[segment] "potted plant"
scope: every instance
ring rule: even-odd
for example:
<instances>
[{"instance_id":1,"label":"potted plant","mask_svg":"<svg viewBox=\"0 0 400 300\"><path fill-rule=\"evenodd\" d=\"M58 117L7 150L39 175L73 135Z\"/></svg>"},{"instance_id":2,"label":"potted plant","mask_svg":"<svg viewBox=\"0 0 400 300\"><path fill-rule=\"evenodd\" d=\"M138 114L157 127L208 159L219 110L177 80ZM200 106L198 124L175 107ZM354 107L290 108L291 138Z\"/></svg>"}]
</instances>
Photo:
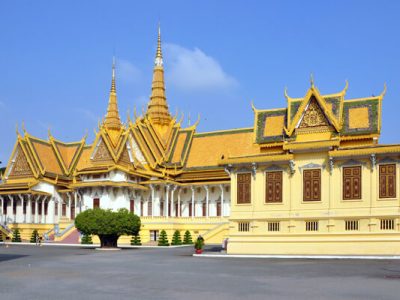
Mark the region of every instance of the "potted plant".
<instances>
[{"instance_id":1,"label":"potted plant","mask_svg":"<svg viewBox=\"0 0 400 300\"><path fill-rule=\"evenodd\" d=\"M204 241L202 238L198 238L195 243L194 246L196 255L197 254L202 254L203 251Z\"/></svg>"}]
</instances>

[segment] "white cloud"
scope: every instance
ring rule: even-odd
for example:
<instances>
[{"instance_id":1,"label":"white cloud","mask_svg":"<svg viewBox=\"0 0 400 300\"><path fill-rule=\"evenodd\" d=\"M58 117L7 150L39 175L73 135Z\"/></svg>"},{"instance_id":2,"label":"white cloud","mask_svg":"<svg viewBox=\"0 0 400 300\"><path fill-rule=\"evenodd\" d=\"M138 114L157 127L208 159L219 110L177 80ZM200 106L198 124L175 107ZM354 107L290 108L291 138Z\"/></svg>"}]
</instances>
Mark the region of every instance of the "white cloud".
<instances>
[{"instance_id":1,"label":"white cloud","mask_svg":"<svg viewBox=\"0 0 400 300\"><path fill-rule=\"evenodd\" d=\"M204 53L203 51L197 48L189 49L183 47L175 44L165 44L165 55L168 66L166 75L167 79L167 82L183 90L225 90L237 86L238 84L237 80L224 71L218 61Z\"/></svg>"},{"instance_id":2,"label":"white cloud","mask_svg":"<svg viewBox=\"0 0 400 300\"><path fill-rule=\"evenodd\" d=\"M117 61L116 70L116 77L123 82L128 83L138 82L142 77L142 73L140 69L138 68L133 64L127 60L119 58Z\"/></svg>"}]
</instances>

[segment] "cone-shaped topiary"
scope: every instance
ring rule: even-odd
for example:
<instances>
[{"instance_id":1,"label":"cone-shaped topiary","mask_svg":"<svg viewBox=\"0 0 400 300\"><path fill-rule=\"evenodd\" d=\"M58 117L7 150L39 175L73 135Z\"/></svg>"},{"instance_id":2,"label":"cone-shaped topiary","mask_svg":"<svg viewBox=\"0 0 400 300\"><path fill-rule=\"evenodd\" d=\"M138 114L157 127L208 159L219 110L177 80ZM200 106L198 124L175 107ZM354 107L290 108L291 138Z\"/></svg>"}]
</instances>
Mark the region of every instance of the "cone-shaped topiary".
<instances>
[{"instance_id":1,"label":"cone-shaped topiary","mask_svg":"<svg viewBox=\"0 0 400 300\"><path fill-rule=\"evenodd\" d=\"M39 237L39 235L37 229L34 229L31 236L30 243L36 243Z\"/></svg>"},{"instance_id":2,"label":"cone-shaped topiary","mask_svg":"<svg viewBox=\"0 0 400 300\"><path fill-rule=\"evenodd\" d=\"M18 228L14 230L13 233L12 242L21 242L21 238L19 229Z\"/></svg>"},{"instance_id":3,"label":"cone-shaped topiary","mask_svg":"<svg viewBox=\"0 0 400 300\"><path fill-rule=\"evenodd\" d=\"M87 234L83 234L82 238L81 239L81 244L93 244L91 235Z\"/></svg>"},{"instance_id":4,"label":"cone-shaped topiary","mask_svg":"<svg viewBox=\"0 0 400 300\"><path fill-rule=\"evenodd\" d=\"M187 230L184 235L183 245L184 244L193 244L192 237L189 230Z\"/></svg>"},{"instance_id":5,"label":"cone-shaped topiary","mask_svg":"<svg viewBox=\"0 0 400 300\"><path fill-rule=\"evenodd\" d=\"M172 242L171 240L171 245L182 245L182 242L180 232L177 230L176 230L173 235Z\"/></svg>"},{"instance_id":6,"label":"cone-shaped topiary","mask_svg":"<svg viewBox=\"0 0 400 300\"><path fill-rule=\"evenodd\" d=\"M167 234L165 230L162 230L160 233L160 235L158 241L158 246L169 246L169 244Z\"/></svg>"},{"instance_id":7,"label":"cone-shaped topiary","mask_svg":"<svg viewBox=\"0 0 400 300\"><path fill-rule=\"evenodd\" d=\"M140 235L134 235L133 237L132 235L131 244L132 245L138 246L142 245Z\"/></svg>"},{"instance_id":8,"label":"cone-shaped topiary","mask_svg":"<svg viewBox=\"0 0 400 300\"><path fill-rule=\"evenodd\" d=\"M3 236L3 234L0 230L0 242L3 242L4 241Z\"/></svg>"}]
</instances>

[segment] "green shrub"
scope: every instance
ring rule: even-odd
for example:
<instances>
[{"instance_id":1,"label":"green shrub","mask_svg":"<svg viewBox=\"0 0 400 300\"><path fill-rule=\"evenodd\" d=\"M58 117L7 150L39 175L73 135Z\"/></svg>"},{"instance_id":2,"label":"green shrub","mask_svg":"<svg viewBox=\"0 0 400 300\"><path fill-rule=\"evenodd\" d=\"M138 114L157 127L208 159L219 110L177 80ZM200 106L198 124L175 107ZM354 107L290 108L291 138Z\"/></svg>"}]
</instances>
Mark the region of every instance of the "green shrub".
<instances>
[{"instance_id":1,"label":"green shrub","mask_svg":"<svg viewBox=\"0 0 400 300\"><path fill-rule=\"evenodd\" d=\"M184 244L193 244L192 237L189 230L187 230L184 235L183 245Z\"/></svg>"},{"instance_id":2,"label":"green shrub","mask_svg":"<svg viewBox=\"0 0 400 300\"><path fill-rule=\"evenodd\" d=\"M109 209L107 210L97 208L95 209L88 209L78 214L75 219L75 226L81 233L89 235L97 235L99 238L101 247L117 247L118 238L122 235L136 235L139 233L141 225L140 218L127 210L128 209L122 208L115 212Z\"/></svg>"},{"instance_id":3,"label":"green shrub","mask_svg":"<svg viewBox=\"0 0 400 300\"><path fill-rule=\"evenodd\" d=\"M180 232L177 230L176 230L173 235L173 236L172 240L171 245L182 245L182 242Z\"/></svg>"},{"instance_id":4,"label":"green shrub","mask_svg":"<svg viewBox=\"0 0 400 300\"><path fill-rule=\"evenodd\" d=\"M3 236L3 234L0 230L0 242L3 242L4 241Z\"/></svg>"},{"instance_id":5,"label":"green shrub","mask_svg":"<svg viewBox=\"0 0 400 300\"><path fill-rule=\"evenodd\" d=\"M81 244L93 244L92 238L91 235L87 234L83 234L82 238L81 239Z\"/></svg>"},{"instance_id":6,"label":"green shrub","mask_svg":"<svg viewBox=\"0 0 400 300\"><path fill-rule=\"evenodd\" d=\"M201 239L197 239L194 245L194 247L196 250L200 250L203 249L204 243L205 242Z\"/></svg>"},{"instance_id":7,"label":"green shrub","mask_svg":"<svg viewBox=\"0 0 400 300\"><path fill-rule=\"evenodd\" d=\"M13 233L12 242L21 242L21 238L19 229L18 228L14 230Z\"/></svg>"},{"instance_id":8,"label":"green shrub","mask_svg":"<svg viewBox=\"0 0 400 300\"><path fill-rule=\"evenodd\" d=\"M39 237L39 233L38 233L37 229L34 229L31 236L30 243L36 243Z\"/></svg>"},{"instance_id":9,"label":"green shrub","mask_svg":"<svg viewBox=\"0 0 400 300\"><path fill-rule=\"evenodd\" d=\"M159 239L158 242L158 246L169 246L169 244L167 234L165 230L162 230L160 233Z\"/></svg>"},{"instance_id":10,"label":"green shrub","mask_svg":"<svg viewBox=\"0 0 400 300\"><path fill-rule=\"evenodd\" d=\"M140 235L133 235L131 241L131 245L139 246L142 245Z\"/></svg>"}]
</instances>

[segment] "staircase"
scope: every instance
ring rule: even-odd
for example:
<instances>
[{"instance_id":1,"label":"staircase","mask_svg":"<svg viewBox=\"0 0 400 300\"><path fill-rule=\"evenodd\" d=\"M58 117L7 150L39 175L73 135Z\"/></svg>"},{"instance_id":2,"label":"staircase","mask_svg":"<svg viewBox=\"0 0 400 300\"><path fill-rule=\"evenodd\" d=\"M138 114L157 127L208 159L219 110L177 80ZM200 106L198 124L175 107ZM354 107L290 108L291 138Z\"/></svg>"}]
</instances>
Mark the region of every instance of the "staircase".
<instances>
[{"instance_id":1,"label":"staircase","mask_svg":"<svg viewBox=\"0 0 400 300\"><path fill-rule=\"evenodd\" d=\"M59 232L55 232L54 235L54 243L58 243L79 244L79 241L80 235L74 225L74 222L70 223L71 222L60 222L59 227Z\"/></svg>"},{"instance_id":2,"label":"staircase","mask_svg":"<svg viewBox=\"0 0 400 300\"><path fill-rule=\"evenodd\" d=\"M1 223L0 224L0 232L3 236L3 238L8 237L6 236L10 236L12 235L12 231L5 225Z\"/></svg>"},{"instance_id":3,"label":"staircase","mask_svg":"<svg viewBox=\"0 0 400 300\"><path fill-rule=\"evenodd\" d=\"M59 243L72 244L80 244L80 234L76 228L74 227L72 231L69 231L67 235L64 235L62 240L59 241Z\"/></svg>"},{"instance_id":4,"label":"staircase","mask_svg":"<svg viewBox=\"0 0 400 300\"><path fill-rule=\"evenodd\" d=\"M228 236L229 224L229 222L223 222L203 233L202 236L206 243L212 244L213 243L221 243L222 240Z\"/></svg>"}]
</instances>

